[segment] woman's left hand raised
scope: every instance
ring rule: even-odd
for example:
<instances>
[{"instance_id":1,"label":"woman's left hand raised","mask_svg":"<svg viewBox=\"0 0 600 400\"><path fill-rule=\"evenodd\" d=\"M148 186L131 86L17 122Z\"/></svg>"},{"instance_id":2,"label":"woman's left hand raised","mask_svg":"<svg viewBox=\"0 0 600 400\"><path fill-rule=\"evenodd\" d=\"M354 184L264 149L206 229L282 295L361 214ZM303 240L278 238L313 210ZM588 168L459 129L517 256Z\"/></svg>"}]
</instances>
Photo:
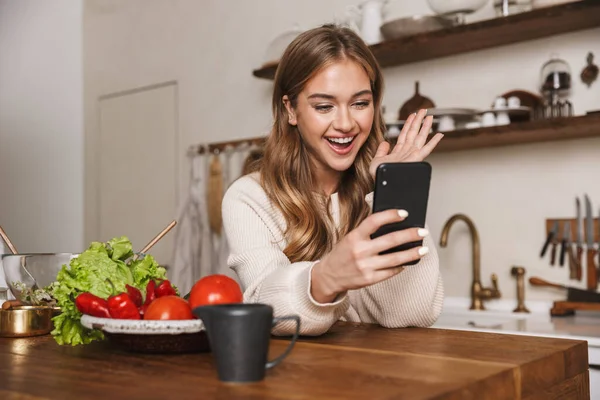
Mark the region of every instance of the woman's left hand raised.
<instances>
[{"instance_id":1,"label":"woman's left hand raised","mask_svg":"<svg viewBox=\"0 0 600 400\"><path fill-rule=\"evenodd\" d=\"M411 114L407 119L398 137L396 144L390 153L390 145L387 141L383 141L379 146L374 157L371 162L370 169L371 174L375 179L376 170L379 165L386 162L417 162L422 161L430 154L440 141L444 135L440 133L435 134L428 143L427 140L432 124L433 116L425 117L427 110L423 109L417 113Z\"/></svg>"}]
</instances>

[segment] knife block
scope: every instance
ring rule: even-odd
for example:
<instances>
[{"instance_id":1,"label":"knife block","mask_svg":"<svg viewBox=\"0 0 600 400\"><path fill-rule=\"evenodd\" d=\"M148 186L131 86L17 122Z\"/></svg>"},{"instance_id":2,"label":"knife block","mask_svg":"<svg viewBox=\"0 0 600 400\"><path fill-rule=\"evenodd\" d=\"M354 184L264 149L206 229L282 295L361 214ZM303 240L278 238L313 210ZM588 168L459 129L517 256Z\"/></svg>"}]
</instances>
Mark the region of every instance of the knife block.
<instances>
[{"instance_id":1,"label":"knife block","mask_svg":"<svg viewBox=\"0 0 600 400\"><path fill-rule=\"evenodd\" d=\"M558 223L558 231L554 237L554 241L560 242L563 237L563 230L564 224L568 221L570 221L571 239L572 243L576 240L577 228L576 224L577 222L576 218L565 218L561 219L557 218L552 219L546 219L546 236L549 234L555 221L559 222ZM600 236L598 232L600 224L600 219L598 218L593 219L594 225L593 231L594 237L593 243L600 243ZM585 223L585 219L582 219L583 233L582 239L584 243L584 246L587 239L586 228Z\"/></svg>"}]
</instances>

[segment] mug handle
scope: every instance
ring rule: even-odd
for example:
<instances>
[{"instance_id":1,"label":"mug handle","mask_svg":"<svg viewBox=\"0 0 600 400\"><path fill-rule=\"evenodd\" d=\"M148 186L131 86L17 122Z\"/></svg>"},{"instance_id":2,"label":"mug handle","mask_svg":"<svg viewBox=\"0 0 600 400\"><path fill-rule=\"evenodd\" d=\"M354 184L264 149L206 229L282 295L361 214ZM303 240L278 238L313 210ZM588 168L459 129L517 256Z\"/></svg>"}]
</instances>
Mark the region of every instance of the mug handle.
<instances>
[{"instance_id":1,"label":"mug handle","mask_svg":"<svg viewBox=\"0 0 600 400\"><path fill-rule=\"evenodd\" d=\"M275 317L272 324L275 325L279 322L285 320L292 320L296 321L296 327L295 332L292 338L291 342L283 353L279 356L273 360L266 363L266 369L269 369L279 364L283 359L287 357L291 351L295 343L298 338L300 329L300 318L297 316L284 316L282 317Z\"/></svg>"}]
</instances>

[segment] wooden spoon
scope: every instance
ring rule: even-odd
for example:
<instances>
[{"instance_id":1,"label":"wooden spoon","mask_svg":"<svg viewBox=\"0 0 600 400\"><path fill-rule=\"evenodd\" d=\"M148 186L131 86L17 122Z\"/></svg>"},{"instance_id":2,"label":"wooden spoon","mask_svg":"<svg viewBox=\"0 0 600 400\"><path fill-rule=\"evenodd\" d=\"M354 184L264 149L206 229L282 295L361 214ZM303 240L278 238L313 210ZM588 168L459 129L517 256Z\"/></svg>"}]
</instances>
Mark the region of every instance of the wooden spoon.
<instances>
[{"instance_id":1,"label":"wooden spoon","mask_svg":"<svg viewBox=\"0 0 600 400\"><path fill-rule=\"evenodd\" d=\"M22 306L23 304L21 301L17 300L7 300L5 301L4 301L1 308L3 309L1 310L9 310L15 307Z\"/></svg>"},{"instance_id":2,"label":"wooden spoon","mask_svg":"<svg viewBox=\"0 0 600 400\"><path fill-rule=\"evenodd\" d=\"M12 253L13 254L17 254L17 250L1 226L0 227L0 235L9 248Z\"/></svg>"},{"instance_id":3,"label":"wooden spoon","mask_svg":"<svg viewBox=\"0 0 600 400\"><path fill-rule=\"evenodd\" d=\"M163 237L177 224L176 220L174 220L166 227L154 238L138 253L142 253L142 254L146 252L158 242ZM135 254L133 258L134 261L136 261L139 255Z\"/></svg>"},{"instance_id":4,"label":"wooden spoon","mask_svg":"<svg viewBox=\"0 0 600 400\"><path fill-rule=\"evenodd\" d=\"M0 227L0 235L5 242L8 246L13 255L19 254L16 248L7 235L1 226ZM25 266L25 258L21 256L20 262L23 270L29 277L34 283L32 288L37 290L37 285L36 281L33 277L29 272ZM15 292L12 294L16 296ZM18 303L22 303L21 302L17 300ZM3 305L7 303L6 301ZM8 305L10 308L10 303ZM12 288L11 291L12 293Z\"/></svg>"}]
</instances>

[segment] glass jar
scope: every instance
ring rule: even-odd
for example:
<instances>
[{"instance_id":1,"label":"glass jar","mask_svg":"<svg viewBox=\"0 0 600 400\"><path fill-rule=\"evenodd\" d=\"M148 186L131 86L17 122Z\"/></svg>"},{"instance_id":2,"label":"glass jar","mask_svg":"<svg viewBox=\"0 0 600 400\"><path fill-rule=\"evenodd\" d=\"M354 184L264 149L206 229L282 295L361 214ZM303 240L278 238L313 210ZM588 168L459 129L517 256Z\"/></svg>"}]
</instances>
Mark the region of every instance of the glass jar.
<instances>
[{"instance_id":1,"label":"glass jar","mask_svg":"<svg viewBox=\"0 0 600 400\"><path fill-rule=\"evenodd\" d=\"M544 117L553 117L572 116L573 110L572 104L567 98L570 92L571 86L571 70L568 64L564 60L560 59L557 55L553 54L550 60L545 63L541 68L540 81L540 90L544 97L544 106L543 113Z\"/></svg>"},{"instance_id":2,"label":"glass jar","mask_svg":"<svg viewBox=\"0 0 600 400\"><path fill-rule=\"evenodd\" d=\"M541 71L541 89L542 93L547 93L556 92L561 95L566 94L571 90L571 71L569 65L564 60L560 59L557 55L553 54L550 60L543 65Z\"/></svg>"}]
</instances>

